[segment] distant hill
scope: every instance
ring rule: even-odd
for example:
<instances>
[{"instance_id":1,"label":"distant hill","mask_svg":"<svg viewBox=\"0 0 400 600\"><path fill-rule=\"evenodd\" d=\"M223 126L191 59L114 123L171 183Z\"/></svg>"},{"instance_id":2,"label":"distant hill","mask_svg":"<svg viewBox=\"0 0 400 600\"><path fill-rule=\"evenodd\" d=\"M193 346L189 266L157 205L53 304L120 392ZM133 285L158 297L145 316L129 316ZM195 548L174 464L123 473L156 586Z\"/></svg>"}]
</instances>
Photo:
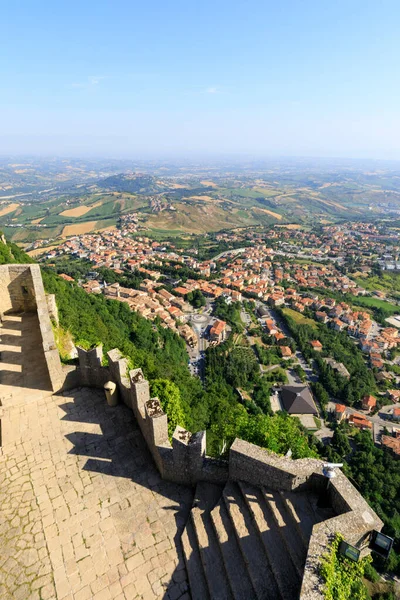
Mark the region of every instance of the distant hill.
<instances>
[{"instance_id":1,"label":"distant hill","mask_svg":"<svg viewBox=\"0 0 400 600\"><path fill-rule=\"evenodd\" d=\"M113 175L97 182L100 188L119 192L142 194L152 194L163 191L167 189L165 185L158 182L156 177L149 175L135 175L120 173L122 174Z\"/></svg>"}]
</instances>

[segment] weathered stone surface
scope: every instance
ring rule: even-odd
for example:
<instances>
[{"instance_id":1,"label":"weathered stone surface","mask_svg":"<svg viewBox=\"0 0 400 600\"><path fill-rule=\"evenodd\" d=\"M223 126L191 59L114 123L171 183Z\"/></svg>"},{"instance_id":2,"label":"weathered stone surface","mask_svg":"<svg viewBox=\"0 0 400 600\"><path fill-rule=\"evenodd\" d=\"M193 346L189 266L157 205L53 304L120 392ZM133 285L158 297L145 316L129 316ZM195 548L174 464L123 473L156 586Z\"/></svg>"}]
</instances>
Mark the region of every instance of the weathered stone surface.
<instances>
[{"instance_id":1,"label":"weathered stone surface","mask_svg":"<svg viewBox=\"0 0 400 600\"><path fill-rule=\"evenodd\" d=\"M167 598L168 588L174 598L186 598L186 576L182 566L181 550L175 545L192 504L192 491L188 488L161 480L130 410L123 405L110 409L106 404L103 392L84 388L59 396L40 397L24 404L8 407L6 426L14 433L7 435L0 462L0 588L2 600L64 599L81 600L96 598Z\"/></svg>"}]
</instances>

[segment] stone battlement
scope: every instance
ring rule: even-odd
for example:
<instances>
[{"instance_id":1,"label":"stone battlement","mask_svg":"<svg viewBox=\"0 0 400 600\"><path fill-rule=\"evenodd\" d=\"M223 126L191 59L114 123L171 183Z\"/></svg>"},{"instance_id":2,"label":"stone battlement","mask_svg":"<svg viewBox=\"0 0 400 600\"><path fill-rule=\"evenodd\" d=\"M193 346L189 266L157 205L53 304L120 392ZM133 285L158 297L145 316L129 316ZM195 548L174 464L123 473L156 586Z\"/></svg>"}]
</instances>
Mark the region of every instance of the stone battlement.
<instances>
[{"instance_id":1,"label":"stone battlement","mask_svg":"<svg viewBox=\"0 0 400 600\"><path fill-rule=\"evenodd\" d=\"M362 555L368 552L368 536L373 529L381 530L383 523L342 472L338 472L337 477L328 482L322 473L323 461L316 459L293 459L281 456L237 438L231 447L227 461L206 456L206 431L191 433L178 426L173 435L171 444L168 437L168 420L158 399L150 397L149 382L145 379L141 369L129 370L128 362L116 348L108 353L109 367L104 367L102 347L87 351L79 348L79 367L75 376L83 386L102 387L109 378L117 383L121 399L134 413L148 447L163 479L186 485L193 486L199 482L224 484L229 480L248 483L276 491L326 493L328 501L336 516L315 525L310 539L300 598L304 600L322 599L322 585L318 572L321 556L326 551L336 532L345 534L347 541L361 549Z\"/></svg>"}]
</instances>

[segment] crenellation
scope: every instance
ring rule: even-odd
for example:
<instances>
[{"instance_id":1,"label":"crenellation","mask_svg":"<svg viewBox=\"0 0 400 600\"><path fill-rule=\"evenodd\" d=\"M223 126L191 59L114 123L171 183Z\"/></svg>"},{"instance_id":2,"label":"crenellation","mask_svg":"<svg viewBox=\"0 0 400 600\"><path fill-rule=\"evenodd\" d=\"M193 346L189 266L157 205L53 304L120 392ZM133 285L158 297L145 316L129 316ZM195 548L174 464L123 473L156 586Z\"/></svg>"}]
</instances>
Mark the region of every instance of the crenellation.
<instances>
[{"instance_id":1,"label":"crenellation","mask_svg":"<svg viewBox=\"0 0 400 600\"><path fill-rule=\"evenodd\" d=\"M160 402L158 398L152 398L145 404L146 420L149 424L150 443L156 447L167 442L168 442L168 426L167 415L163 411Z\"/></svg>"},{"instance_id":2,"label":"crenellation","mask_svg":"<svg viewBox=\"0 0 400 600\"><path fill-rule=\"evenodd\" d=\"M118 382L120 394L124 403L130 408L132 409L130 388L129 369L128 360L123 356L119 350L113 349L107 353L109 366L110 378Z\"/></svg>"},{"instance_id":3,"label":"crenellation","mask_svg":"<svg viewBox=\"0 0 400 600\"><path fill-rule=\"evenodd\" d=\"M143 373L141 369L135 369L131 370L129 374L131 383L131 397L132 407L138 420L145 418L145 406L146 402L150 399L149 382L145 379Z\"/></svg>"},{"instance_id":4,"label":"crenellation","mask_svg":"<svg viewBox=\"0 0 400 600\"><path fill-rule=\"evenodd\" d=\"M179 426L177 426L172 437L173 461L175 474L174 475L174 481L180 478L188 483L191 483L191 475L189 457L189 444L191 436L191 433Z\"/></svg>"},{"instance_id":5,"label":"crenellation","mask_svg":"<svg viewBox=\"0 0 400 600\"><path fill-rule=\"evenodd\" d=\"M81 382L81 384L89 387L103 387L106 382L110 377L108 368L102 366L103 356L103 347L101 345L90 350L86 350L78 346L77 347L79 366L79 375Z\"/></svg>"}]
</instances>

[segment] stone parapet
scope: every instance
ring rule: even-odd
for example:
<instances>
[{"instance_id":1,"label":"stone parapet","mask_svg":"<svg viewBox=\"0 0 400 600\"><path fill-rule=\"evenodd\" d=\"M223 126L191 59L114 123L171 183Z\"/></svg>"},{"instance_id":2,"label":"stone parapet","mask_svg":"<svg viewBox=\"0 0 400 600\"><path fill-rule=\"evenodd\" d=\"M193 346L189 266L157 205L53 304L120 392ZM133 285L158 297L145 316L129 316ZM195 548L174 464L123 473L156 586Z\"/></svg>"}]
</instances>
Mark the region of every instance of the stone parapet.
<instances>
[{"instance_id":1,"label":"stone parapet","mask_svg":"<svg viewBox=\"0 0 400 600\"><path fill-rule=\"evenodd\" d=\"M279 491L309 491L325 494L336 516L314 526L309 545L300 600L315 600L323 598L323 583L319 574L319 567L322 555L327 552L336 532L342 533L350 543L360 548L363 555L368 551L368 536L373 529L381 530L383 523L342 472L337 472L337 477L328 481L323 475L323 461L309 458L296 460L281 456L240 439L236 439L230 449L228 462L206 456L206 432L191 433L178 425L172 437L172 445L168 437L168 420L158 399L150 397L149 384L140 368L128 371L129 363L116 348L108 353L108 367L102 367L102 347L88 351L78 348L80 365L78 371L82 378L82 385L103 386L103 380L113 379L118 385L122 401L133 410L148 447L163 478L178 483L192 486L201 481L224 484L228 479L247 482L253 485Z\"/></svg>"},{"instance_id":2,"label":"stone parapet","mask_svg":"<svg viewBox=\"0 0 400 600\"><path fill-rule=\"evenodd\" d=\"M46 297L44 289L39 265L33 264L9 264L0 266L0 313L14 313L33 312L37 313L45 358L53 391L57 391L62 387L64 379L61 363L55 341Z\"/></svg>"},{"instance_id":3,"label":"stone parapet","mask_svg":"<svg viewBox=\"0 0 400 600\"><path fill-rule=\"evenodd\" d=\"M78 375L80 379L80 385L89 387L102 388L106 382L110 379L110 370L102 365L103 357L103 351L102 346L99 346L90 350L86 350L78 346L77 348L79 364Z\"/></svg>"},{"instance_id":4,"label":"stone parapet","mask_svg":"<svg viewBox=\"0 0 400 600\"><path fill-rule=\"evenodd\" d=\"M230 448L229 467L229 478L233 480L242 480L257 486L262 485L274 490L290 490L306 486L315 472L321 472L322 462L316 459L302 459L294 460L290 458L280 456L272 452L240 439L236 439Z\"/></svg>"}]
</instances>

